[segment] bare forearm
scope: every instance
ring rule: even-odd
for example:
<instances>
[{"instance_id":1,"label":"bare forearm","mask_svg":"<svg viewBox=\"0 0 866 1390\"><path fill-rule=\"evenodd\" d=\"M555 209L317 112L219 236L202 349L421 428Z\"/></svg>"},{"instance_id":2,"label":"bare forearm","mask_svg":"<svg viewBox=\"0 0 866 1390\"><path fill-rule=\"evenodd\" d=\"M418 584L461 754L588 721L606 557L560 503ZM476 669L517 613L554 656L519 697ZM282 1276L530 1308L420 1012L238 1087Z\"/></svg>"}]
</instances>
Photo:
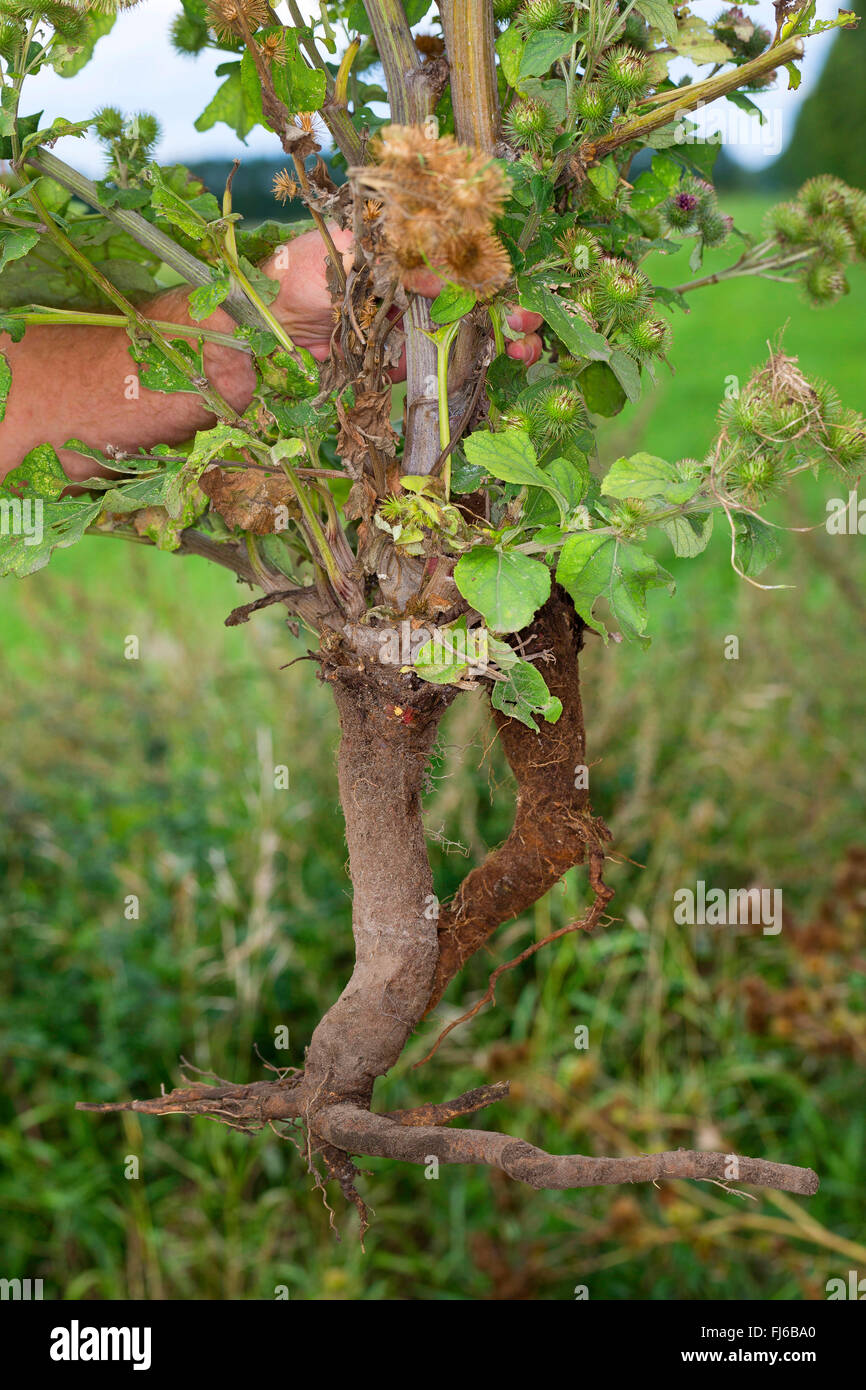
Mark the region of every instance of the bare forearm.
<instances>
[{"instance_id":1,"label":"bare forearm","mask_svg":"<svg viewBox=\"0 0 866 1390\"><path fill-rule=\"evenodd\" d=\"M4 422L0 426L0 479L13 469L33 446L47 441L57 449L69 479L78 481L94 474L93 462L59 447L72 436L100 450L108 446L131 452L160 443L177 444L215 421L198 396L190 393L164 393L146 389L146 376L128 352L129 338L121 328L70 326L29 326L22 340L14 345L6 338L0 345L12 368L13 380ZM204 347L204 369L210 383L237 411L244 411L251 398L255 380L251 363L243 352L209 341ZM143 311L150 319L189 324L186 289L170 290L145 306ZM230 334L235 324L220 309L200 326Z\"/></svg>"}]
</instances>

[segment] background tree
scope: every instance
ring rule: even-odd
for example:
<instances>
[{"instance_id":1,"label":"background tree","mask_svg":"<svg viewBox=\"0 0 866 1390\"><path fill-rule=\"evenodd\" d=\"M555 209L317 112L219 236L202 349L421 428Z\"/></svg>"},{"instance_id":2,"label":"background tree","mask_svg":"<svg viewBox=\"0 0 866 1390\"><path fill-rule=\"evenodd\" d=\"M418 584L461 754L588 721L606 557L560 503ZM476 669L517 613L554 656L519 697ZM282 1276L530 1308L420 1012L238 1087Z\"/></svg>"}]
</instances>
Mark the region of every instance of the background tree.
<instances>
[{"instance_id":1,"label":"background tree","mask_svg":"<svg viewBox=\"0 0 866 1390\"><path fill-rule=\"evenodd\" d=\"M790 141L773 168L772 175L787 187L796 187L805 179L821 173L830 173L856 186L866 184L866 96L861 79L866 52L866 32L861 25L855 30L836 37L814 90L805 99L796 119ZM852 11L862 16L862 4L852 4ZM844 141L837 139L840 129L847 133Z\"/></svg>"},{"instance_id":2,"label":"background tree","mask_svg":"<svg viewBox=\"0 0 866 1390\"><path fill-rule=\"evenodd\" d=\"M373 119L351 77L360 41L330 68L303 25L283 26L266 6L219 0L206 11L188 3L176 36L187 49L215 42L235 56L202 123L263 121L279 136L290 163L277 193L302 192L331 257L334 348L320 370L267 309L274 287L253 265L281 237L280 229L238 230L228 187L221 207L178 169L162 170L149 157L156 123L103 110L94 121L111 154L107 178L91 185L47 148L70 127L19 115L23 81L42 65L80 62L110 19L89 8L10 6L1 46L9 68L2 101L14 175L3 205L3 262L11 268L4 330L17 338L29 324L93 322L80 303L95 291L127 328L145 389L198 394L217 421L179 455L160 447L123 459L74 440L65 445L116 475L70 500L55 451L38 445L6 481L6 514L36 506L45 526L37 546L21 524L3 539L3 570L23 577L89 531L207 556L264 592L228 619L242 623L264 604L280 603L317 635L320 677L333 688L342 727L340 781L354 892L355 974L312 1035L303 1072L250 1086L193 1084L160 1099L96 1107L207 1114L244 1128L301 1120L308 1165L317 1159L361 1210L351 1155L488 1164L540 1188L686 1175L814 1192L815 1174L758 1159L681 1151L634 1159L554 1157L504 1135L444 1126L502 1096L501 1087L482 1087L450 1102L382 1115L371 1112L373 1088L468 957L575 864L586 861L592 902L570 931L602 920L610 894L602 875L608 831L590 810L576 659L589 624L604 633L611 614L623 638L645 641L647 591L671 580L641 541L657 525L680 556L700 553L718 511L730 530L734 568L751 583L774 553L773 529L758 513L765 500L806 466L856 469L866 442L862 420L778 350L724 410L708 457L671 463L643 453L618 460L602 479L592 475L593 421L637 398L670 343L664 309L703 284L750 273L797 280L817 304L845 293L844 264L864 252L865 198L834 178L815 180L774 213L768 235L725 270L661 292L641 264L682 236L693 240L692 269L732 232L707 179L707 151L685 139L684 116L702 102L761 87L781 65L793 70L812 22L809 9L782 16L775 39L735 13L713 30L663 4L577 6L530 0L497 37L487 5L442 6L444 42L415 46L403 10L370 2L365 13L385 74L392 121L371 141ZM443 712L461 691L484 682L520 792L512 834L439 911L419 814L426 767ZM253 404L241 418L205 378L200 354L213 332L152 321L134 306L164 264L197 286L189 310L199 323L222 304L239 326L232 343L254 360L258 384ZM545 317L550 353L525 382L503 353L508 301ZM316 162L315 106L349 164L349 182L338 190ZM391 377L400 344L390 307L402 309L408 379L403 431L394 431ZM675 51L726 70L677 89L666 74ZM427 268L445 283L432 307L400 286ZM334 251L329 221L355 232L354 260L348 272ZM657 151L650 169L630 183L630 160L645 145ZM55 304L20 307L26 289Z\"/></svg>"}]
</instances>

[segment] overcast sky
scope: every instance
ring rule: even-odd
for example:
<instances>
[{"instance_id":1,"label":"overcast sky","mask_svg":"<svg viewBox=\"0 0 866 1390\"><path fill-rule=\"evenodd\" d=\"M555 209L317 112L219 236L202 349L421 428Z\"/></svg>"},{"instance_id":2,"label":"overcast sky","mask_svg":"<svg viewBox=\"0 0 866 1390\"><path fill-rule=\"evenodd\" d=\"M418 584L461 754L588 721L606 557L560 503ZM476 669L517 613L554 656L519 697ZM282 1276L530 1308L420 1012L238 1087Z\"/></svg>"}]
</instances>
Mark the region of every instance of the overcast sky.
<instances>
[{"instance_id":1,"label":"overcast sky","mask_svg":"<svg viewBox=\"0 0 866 1390\"><path fill-rule=\"evenodd\" d=\"M220 79L214 78L214 68L227 57L209 50L192 59L174 51L168 37L170 23L181 7L176 0L146 0L138 7L119 16L112 32L98 43L93 60L76 78L64 80L48 70L30 80L25 90L24 112L44 108L47 120L60 115L76 120L87 118L99 105L112 104L128 114L142 109L158 114L164 130L156 155L162 162L192 162L206 157L272 156L276 164L282 157L277 138L260 128L253 130L244 146L224 124L199 134L193 123L209 102ZM768 116L767 126L739 113L729 102L719 102L703 114L702 126L721 130L729 154L754 169L767 165L790 139L798 106L815 83L834 35L825 34L808 41L803 80L799 92L787 92L787 74L780 77L775 90L756 99ZM91 139L59 141L56 152L89 175L101 172L103 160L98 146ZM758 0L746 13L772 30L774 26L771 0ZM692 11L711 21L723 8L719 0L694 0ZM835 14L838 7L832 0L818 0L818 15L825 19ZM677 62L677 73L691 69L691 65ZM416 31L432 30L422 21ZM307 1L302 8L319 10Z\"/></svg>"}]
</instances>

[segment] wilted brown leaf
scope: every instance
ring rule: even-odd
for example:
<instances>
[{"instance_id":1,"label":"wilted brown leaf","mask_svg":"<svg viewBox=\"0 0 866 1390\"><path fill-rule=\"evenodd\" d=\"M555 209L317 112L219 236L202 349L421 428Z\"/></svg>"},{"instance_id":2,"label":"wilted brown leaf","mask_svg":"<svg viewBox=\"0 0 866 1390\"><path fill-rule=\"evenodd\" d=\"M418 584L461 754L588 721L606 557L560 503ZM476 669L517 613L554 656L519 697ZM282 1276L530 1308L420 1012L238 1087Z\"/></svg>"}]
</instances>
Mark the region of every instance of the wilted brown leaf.
<instances>
[{"instance_id":1,"label":"wilted brown leaf","mask_svg":"<svg viewBox=\"0 0 866 1390\"><path fill-rule=\"evenodd\" d=\"M396 451L396 433L390 423L391 389L387 387L377 392L362 392L356 396L355 405L347 409L340 400L336 403L340 427L337 443L337 452L341 458L359 468L367 460L370 442L383 454L393 458Z\"/></svg>"},{"instance_id":2,"label":"wilted brown leaf","mask_svg":"<svg viewBox=\"0 0 866 1390\"><path fill-rule=\"evenodd\" d=\"M210 498L213 509L219 513L230 527L235 527L261 536L285 529L283 517L298 517L299 509L289 480L283 476L266 474L258 470L232 471L215 467L205 472L199 483L201 490ZM285 508L288 512L279 512L278 508Z\"/></svg>"}]
</instances>

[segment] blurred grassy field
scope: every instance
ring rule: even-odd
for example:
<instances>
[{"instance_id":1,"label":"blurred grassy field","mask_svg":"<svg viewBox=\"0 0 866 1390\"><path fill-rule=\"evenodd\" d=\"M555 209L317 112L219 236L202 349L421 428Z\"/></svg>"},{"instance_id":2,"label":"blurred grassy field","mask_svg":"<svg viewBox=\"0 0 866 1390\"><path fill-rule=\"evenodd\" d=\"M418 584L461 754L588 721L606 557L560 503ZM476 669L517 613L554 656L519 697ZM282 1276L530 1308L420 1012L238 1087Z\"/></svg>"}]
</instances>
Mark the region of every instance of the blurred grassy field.
<instances>
[{"instance_id":1,"label":"blurred grassy field","mask_svg":"<svg viewBox=\"0 0 866 1390\"><path fill-rule=\"evenodd\" d=\"M826 1279L866 1265L864 1241L864 960L866 737L863 718L864 546L863 538L786 535L783 558L763 580L797 587L762 593L735 578L721 526L708 553L693 562L671 560L679 593L652 599L653 646L645 653L590 641L583 665L594 802L616 833L609 870L618 921L591 939L566 938L501 980L497 1007L451 1034L433 1062L413 1073L441 1023L483 990L490 969L581 908L583 886L577 871L528 916L502 930L489 957L475 960L377 1095L382 1109L444 1097L489 1080L512 1079L512 1100L481 1119L557 1151L621 1154L671 1147L723 1148L816 1167L823 1182L817 1198L734 1197L709 1184L535 1194L494 1173L443 1169L438 1180L373 1159L363 1186L376 1215L362 1256L353 1215L336 1205L341 1244L292 1144L270 1133L251 1140L209 1122L76 1114L74 1100L151 1094L176 1081L179 1055L237 1081L264 1075L253 1046L279 1064L300 1065L311 1029L350 971L350 904L334 765L335 720L310 663L279 669L304 650L268 612L238 630L221 626L239 592L230 577L204 564L96 539L58 557L45 573L2 589L0 719L3 1123L0 1138L3 1275L43 1278L46 1298L270 1298L281 1284L297 1299L570 1299L580 1283L597 1299L823 1298ZM673 458L704 451L727 376L746 378L779 328L807 371L831 378L848 405L866 407L866 275L859 271L850 299L819 315L779 284L743 282L702 290L675 323L674 367L650 401L605 427L604 457L639 447ZM512 796L478 699L466 696L448 716L427 809L440 896L453 890L472 858L507 833ZM672 893L700 878L717 886L782 886L786 921L780 937L672 925ZM787 525L819 525L838 483L807 483L775 515ZM740 198L727 204L746 228L759 223L761 204ZM682 255L662 267L666 284L690 278ZM274 790L273 766L290 766L290 791ZM124 638L139 636L141 660L124 660ZM723 659L726 635L739 635L740 660ZM290 1028L290 1051L274 1051L275 1028ZM128 894L140 897L140 921L123 917ZM590 1049L575 1050L575 1027L589 1025ZM124 1177L129 1155L139 1158L139 1180Z\"/></svg>"}]
</instances>

